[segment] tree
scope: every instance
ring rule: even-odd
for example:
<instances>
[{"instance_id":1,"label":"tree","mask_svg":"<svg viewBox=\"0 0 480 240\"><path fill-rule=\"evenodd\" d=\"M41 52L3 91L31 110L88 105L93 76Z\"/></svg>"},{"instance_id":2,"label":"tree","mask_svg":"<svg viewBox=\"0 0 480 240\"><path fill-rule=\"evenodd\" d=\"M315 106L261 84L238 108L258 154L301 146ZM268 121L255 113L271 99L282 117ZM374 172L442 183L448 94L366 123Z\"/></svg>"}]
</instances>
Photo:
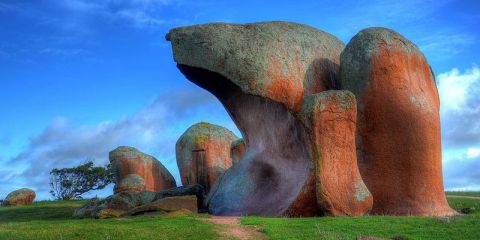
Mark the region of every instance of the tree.
<instances>
[{"instance_id":1,"label":"tree","mask_svg":"<svg viewBox=\"0 0 480 240\"><path fill-rule=\"evenodd\" d=\"M106 167L94 166L93 161L90 160L84 164L76 167L71 168L53 169L50 173L50 183L52 196L59 200L64 200L81 199L81 195L93 190L99 190L104 188L115 180L113 169L109 163Z\"/></svg>"}]
</instances>

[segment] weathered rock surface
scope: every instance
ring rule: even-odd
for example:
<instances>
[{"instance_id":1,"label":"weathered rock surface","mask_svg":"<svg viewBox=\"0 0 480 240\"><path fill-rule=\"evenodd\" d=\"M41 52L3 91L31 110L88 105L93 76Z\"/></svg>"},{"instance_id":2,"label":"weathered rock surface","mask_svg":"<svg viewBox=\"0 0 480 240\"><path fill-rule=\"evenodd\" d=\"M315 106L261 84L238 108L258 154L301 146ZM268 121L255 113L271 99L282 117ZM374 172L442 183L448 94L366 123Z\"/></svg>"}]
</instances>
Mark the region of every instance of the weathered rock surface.
<instances>
[{"instance_id":1,"label":"weathered rock surface","mask_svg":"<svg viewBox=\"0 0 480 240\"><path fill-rule=\"evenodd\" d=\"M115 188L115 192L121 192L125 191L134 192L139 192L146 191L146 184L144 179L138 175L136 174L129 174L122 179L116 184Z\"/></svg>"},{"instance_id":2,"label":"weathered rock surface","mask_svg":"<svg viewBox=\"0 0 480 240\"><path fill-rule=\"evenodd\" d=\"M372 207L373 199L369 191L365 185L360 175L357 165L355 142L356 114L356 104L355 97L350 91L342 91L330 90L313 95L306 98L302 110L302 118L310 134L313 145L312 155L316 163L316 187L317 201L322 210L326 215L335 216L360 216L369 212Z\"/></svg>"},{"instance_id":3,"label":"weathered rock surface","mask_svg":"<svg viewBox=\"0 0 480 240\"><path fill-rule=\"evenodd\" d=\"M176 157L179 170L183 185L199 184L205 187L207 193L215 182L218 176L227 170L232 164L232 159L230 153L232 142L238 139L232 132L227 129L220 126L203 122L191 126L179 139L176 144Z\"/></svg>"},{"instance_id":4,"label":"weathered rock surface","mask_svg":"<svg viewBox=\"0 0 480 240\"><path fill-rule=\"evenodd\" d=\"M176 187L176 184L175 180L171 174L156 158L141 152L134 148L122 146L110 152L109 157L111 163L115 169L116 181L116 185L114 189L115 193L123 191L135 192L148 191L158 192L163 190Z\"/></svg>"},{"instance_id":5,"label":"weathered rock surface","mask_svg":"<svg viewBox=\"0 0 480 240\"><path fill-rule=\"evenodd\" d=\"M33 202L36 196L35 192L33 190L26 188L21 188L23 189L16 190L8 194L6 198L4 200L2 204L5 206L17 206L22 205L29 204Z\"/></svg>"},{"instance_id":6,"label":"weathered rock surface","mask_svg":"<svg viewBox=\"0 0 480 240\"><path fill-rule=\"evenodd\" d=\"M216 23L172 29L166 38L172 43L175 60L180 71L191 81L215 95L223 104L244 136L247 151L242 159L225 172L212 188L209 194L209 212L218 215L260 215L277 216L281 215L302 216L320 215L321 211L317 203L315 181L315 166L311 153L311 145L309 134L299 119L298 114L302 107L304 97L323 91L337 88L336 81L339 65L339 56L344 47L343 43L335 37L329 34L304 25L285 22L267 22L245 25Z\"/></svg>"},{"instance_id":7,"label":"weathered rock surface","mask_svg":"<svg viewBox=\"0 0 480 240\"><path fill-rule=\"evenodd\" d=\"M73 217L85 218L89 217L98 218L107 218L118 217L128 215L135 215L146 212L151 212L155 211L162 212L170 212L185 209L192 211L205 211L205 206L204 202L205 196L204 186L198 185L192 185L174 188L158 192L151 192L147 191L141 192L120 192L102 200L97 198L92 199L81 207L77 208L74 213Z\"/></svg>"},{"instance_id":8,"label":"weathered rock surface","mask_svg":"<svg viewBox=\"0 0 480 240\"><path fill-rule=\"evenodd\" d=\"M231 154L232 162L233 164L241 160L245 154L246 150L246 148L245 141L242 139L238 139L234 141L233 141L231 145Z\"/></svg>"},{"instance_id":9,"label":"weathered rock surface","mask_svg":"<svg viewBox=\"0 0 480 240\"><path fill-rule=\"evenodd\" d=\"M174 211L162 215L162 218L166 218L183 217L188 216L193 214L193 212L187 209L182 209Z\"/></svg>"},{"instance_id":10,"label":"weathered rock surface","mask_svg":"<svg viewBox=\"0 0 480 240\"><path fill-rule=\"evenodd\" d=\"M440 103L434 76L424 56L415 45L396 32L383 28L369 28L358 33L349 43L341 55L341 87L351 91L356 95L358 104L357 137L357 156L361 174L374 199L372 213L390 215L430 215L439 216L455 214L446 201L443 187L441 153L441 140L439 111Z\"/></svg>"},{"instance_id":11,"label":"weathered rock surface","mask_svg":"<svg viewBox=\"0 0 480 240\"><path fill-rule=\"evenodd\" d=\"M159 211L172 212L180 210L185 209L191 212L198 212L198 208L197 197L194 195L187 195L189 196L166 197L155 201L132 209L128 211L128 215L136 215L148 212L155 212Z\"/></svg>"}]
</instances>

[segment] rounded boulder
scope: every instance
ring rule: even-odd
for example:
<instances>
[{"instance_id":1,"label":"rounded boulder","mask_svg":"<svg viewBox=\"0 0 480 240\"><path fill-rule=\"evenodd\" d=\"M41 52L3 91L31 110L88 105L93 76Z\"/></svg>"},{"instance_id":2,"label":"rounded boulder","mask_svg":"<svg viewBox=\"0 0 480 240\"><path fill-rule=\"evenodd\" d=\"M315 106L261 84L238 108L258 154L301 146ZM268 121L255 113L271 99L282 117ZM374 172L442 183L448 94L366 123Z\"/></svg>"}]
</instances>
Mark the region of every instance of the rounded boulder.
<instances>
[{"instance_id":1,"label":"rounded boulder","mask_svg":"<svg viewBox=\"0 0 480 240\"><path fill-rule=\"evenodd\" d=\"M33 202L36 196L36 194L33 190L26 188L21 188L23 189L16 190L8 194L6 198L4 199L3 204L3 205L8 206L17 206L22 205L29 204Z\"/></svg>"},{"instance_id":2,"label":"rounded boulder","mask_svg":"<svg viewBox=\"0 0 480 240\"><path fill-rule=\"evenodd\" d=\"M443 184L442 170L440 117L439 113L440 101L433 73L425 57L413 43L395 31L384 28L368 28L360 32L350 41L341 55L340 84L342 88L352 91L356 95L358 108L357 131L357 155L360 172L374 199L372 213L384 215L411 215L442 216L455 214L446 201Z\"/></svg>"}]
</instances>

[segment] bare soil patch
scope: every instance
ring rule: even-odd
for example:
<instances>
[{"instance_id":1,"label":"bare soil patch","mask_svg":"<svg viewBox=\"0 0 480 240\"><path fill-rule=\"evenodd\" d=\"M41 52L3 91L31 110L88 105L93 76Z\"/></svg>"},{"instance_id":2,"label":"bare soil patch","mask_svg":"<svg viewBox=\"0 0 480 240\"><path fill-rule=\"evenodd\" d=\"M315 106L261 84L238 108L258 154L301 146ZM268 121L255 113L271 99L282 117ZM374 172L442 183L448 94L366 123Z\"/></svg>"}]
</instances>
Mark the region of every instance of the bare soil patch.
<instances>
[{"instance_id":1,"label":"bare soil patch","mask_svg":"<svg viewBox=\"0 0 480 240\"><path fill-rule=\"evenodd\" d=\"M266 235L260 232L254 227L241 225L240 221L240 217L220 216L211 216L208 218L200 218L199 220L211 223L217 225L215 229L222 237L222 239L237 239L241 240L260 239L260 240L264 239L268 239Z\"/></svg>"}]
</instances>

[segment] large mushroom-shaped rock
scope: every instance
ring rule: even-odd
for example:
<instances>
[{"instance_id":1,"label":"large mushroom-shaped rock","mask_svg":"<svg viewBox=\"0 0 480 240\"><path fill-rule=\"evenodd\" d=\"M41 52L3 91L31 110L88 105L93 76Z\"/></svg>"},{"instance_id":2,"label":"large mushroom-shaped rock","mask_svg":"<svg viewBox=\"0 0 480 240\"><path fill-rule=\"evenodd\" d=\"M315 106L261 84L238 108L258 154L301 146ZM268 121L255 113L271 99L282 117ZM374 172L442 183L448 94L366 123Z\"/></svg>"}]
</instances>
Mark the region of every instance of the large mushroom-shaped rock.
<instances>
[{"instance_id":1,"label":"large mushroom-shaped rock","mask_svg":"<svg viewBox=\"0 0 480 240\"><path fill-rule=\"evenodd\" d=\"M158 192L167 189L176 187L176 183L175 180L169 171L155 158L132 147L121 146L117 148L109 153L109 159L115 170L116 182L114 190L116 192L126 191L130 192L151 191Z\"/></svg>"},{"instance_id":2,"label":"large mushroom-shaped rock","mask_svg":"<svg viewBox=\"0 0 480 240\"><path fill-rule=\"evenodd\" d=\"M356 104L355 97L350 91L339 91L331 90L312 95L306 98L302 110L302 116L309 131L313 145L313 157L316 163L316 191L318 204L322 209L325 214L333 216L352 216L363 215L369 212L372 207L373 201L372 196L362 180L357 164L355 141L356 115Z\"/></svg>"},{"instance_id":3,"label":"large mushroom-shaped rock","mask_svg":"<svg viewBox=\"0 0 480 240\"><path fill-rule=\"evenodd\" d=\"M238 140L233 141L231 145L231 154L232 162L233 164L241 160L245 154L246 150L245 141L242 139L236 139Z\"/></svg>"},{"instance_id":4,"label":"large mushroom-shaped rock","mask_svg":"<svg viewBox=\"0 0 480 240\"><path fill-rule=\"evenodd\" d=\"M441 153L441 136L439 112L440 102L434 76L424 56L415 45L396 32L383 28L370 28L361 31L350 41L341 55L341 87L353 92L357 98L358 109L357 132L357 156L361 174L374 198L372 214L401 215L428 215L434 216L451 215L455 213L447 203L443 187Z\"/></svg>"},{"instance_id":5,"label":"large mushroom-shaped rock","mask_svg":"<svg viewBox=\"0 0 480 240\"><path fill-rule=\"evenodd\" d=\"M29 204L33 202L36 196L35 192L33 190L26 188L21 188L23 189L16 190L8 194L6 198L4 199L3 204L3 205L8 206L17 206L22 205Z\"/></svg>"},{"instance_id":6,"label":"large mushroom-shaped rock","mask_svg":"<svg viewBox=\"0 0 480 240\"><path fill-rule=\"evenodd\" d=\"M224 173L232 164L232 160L230 152L232 142L238 139L232 132L227 129L217 125L201 122L190 127L178 140L176 144L176 157L179 170L183 185L199 184L205 187L207 193L210 188L215 182L220 174Z\"/></svg>"},{"instance_id":7,"label":"large mushroom-shaped rock","mask_svg":"<svg viewBox=\"0 0 480 240\"><path fill-rule=\"evenodd\" d=\"M286 22L266 22L246 25L217 23L178 28L171 30L166 39L172 42L174 58L180 71L191 81L215 95L225 107L243 135L246 146L246 152L243 158L223 174L211 189L207 200L210 213L220 215L312 216L322 214L322 209L327 209L318 205L316 191L316 168L312 155L311 133L306 129L299 116L305 97L323 91L337 88L336 81L339 65L339 56L344 47L343 43L335 37L329 34L304 25Z\"/></svg>"}]
</instances>

